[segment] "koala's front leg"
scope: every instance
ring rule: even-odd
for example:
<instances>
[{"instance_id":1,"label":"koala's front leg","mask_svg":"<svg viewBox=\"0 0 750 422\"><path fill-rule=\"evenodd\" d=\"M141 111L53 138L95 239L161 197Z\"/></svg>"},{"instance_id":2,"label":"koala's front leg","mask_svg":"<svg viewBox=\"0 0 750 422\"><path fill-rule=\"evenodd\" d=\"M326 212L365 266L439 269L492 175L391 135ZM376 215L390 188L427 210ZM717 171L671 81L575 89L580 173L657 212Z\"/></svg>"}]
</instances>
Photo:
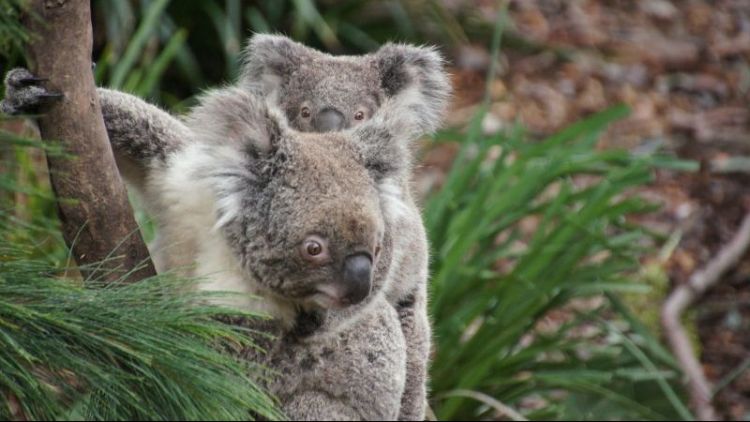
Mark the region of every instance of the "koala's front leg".
<instances>
[{"instance_id":1,"label":"koala's front leg","mask_svg":"<svg viewBox=\"0 0 750 422\"><path fill-rule=\"evenodd\" d=\"M180 146L189 137L189 130L181 121L162 110L132 95L117 91L101 88L97 88L103 117L108 134L120 172L129 184L142 191L144 187L147 173L157 164L163 161L167 154ZM0 103L0 111L10 115L35 114L43 112L45 107L64 96L63 93L52 92L46 89L43 84L47 79L37 77L25 68L17 68L8 72L5 79L6 98Z\"/></svg>"},{"instance_id":2,"label":"koala's front leg","mask_svg":"<svg viewBox=\"0 0 750 422\"><path fill-rule=\"evenodd\" d=\"M402 421L424 421L427 401L427 386L428 370L431 346L431 330L428 317L427 306L426 281L421 281L415 290L397 303L395 307L399 317L406 344L406 377L405 388L402 398L398 419Z\"/></svg>"},{"instance_id":3,"label":"koala's front leg","mask_svg":"<svg viewBox=\"0 0 750 422\"><path fill-rule=\"evenodd\" d=\"M319 421L351 421L362 420L362 416L357 411L354 407L346 403L336 400L326 393L317 391L306 391L293 396L295 397L283 406L287 416L292 420Z\"/></svg>"},{"instance_id":4,"label":"koala's front leg","mask_svg":"<svg viewBox=\"0 0 750 422\"><path fill-rule=\"evenodd\" d=\"M143 192L149 172L162 166L168 155L181 147L190 138L190 131L180 120L161 109L127 93L98 87L97 92L99 96L104 121L120 172L130 185Z\"/></svg>"},{"instance_id":5,"label":"koala's front leg","mask_svg":"<svg viewBox=\"0 0 750 422\"><path fill-rule=\"evenodd\" d=\"M396 420L399 410L399 404L403 395L406 369L405 364L405 345L397 314L382 296L363 309L361 314L352 315L344 311L330 310L329 318L343 317L331 332L320 330L306 338L299 338L295 335L282 337L268 354L264 365L278 375L270 377L269 391L279 400L283 412L292 420Z\"/></svg>"}]
</instances>

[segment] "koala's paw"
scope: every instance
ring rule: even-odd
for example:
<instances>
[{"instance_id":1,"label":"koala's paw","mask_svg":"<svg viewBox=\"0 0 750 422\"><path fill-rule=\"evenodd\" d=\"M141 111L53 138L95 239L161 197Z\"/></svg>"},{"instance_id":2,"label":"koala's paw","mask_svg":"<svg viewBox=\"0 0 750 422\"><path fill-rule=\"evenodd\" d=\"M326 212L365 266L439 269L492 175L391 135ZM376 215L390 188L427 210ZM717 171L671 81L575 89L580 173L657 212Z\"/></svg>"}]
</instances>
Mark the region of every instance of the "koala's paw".
<instances>
[{"instance_id":1,"label":"koala's paw","mask_svg":"<svg viewBox=\"0 0 750 422\"><path fill-rule=\"evenodd\" d=\"M34 113L39 113L47 106L63 98L63 94L49 91L40 85L48 79L42 78L38 78L26 69L22 68L17 68L8 72L5 79L5 98L0 104L0 111L9 115L16 115Z\"/></svg>"}]
</instances>

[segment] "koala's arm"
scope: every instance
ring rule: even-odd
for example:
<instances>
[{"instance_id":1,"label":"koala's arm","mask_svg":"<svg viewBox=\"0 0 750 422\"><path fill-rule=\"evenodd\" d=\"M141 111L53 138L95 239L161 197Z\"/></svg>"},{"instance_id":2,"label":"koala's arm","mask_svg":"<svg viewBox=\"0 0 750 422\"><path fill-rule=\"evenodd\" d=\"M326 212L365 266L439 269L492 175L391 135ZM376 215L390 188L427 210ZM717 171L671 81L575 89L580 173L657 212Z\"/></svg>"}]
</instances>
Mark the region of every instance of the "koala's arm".
<instances>
[{"instance_id":1,"label":"koala's arm","mask_svg":"<svg viewBox=\"0 0 750 422\"><path fill-rule=\"evenodd\" d=\"M134 96L123 92L98 87L97 91L106 128L120 172L129 184L140 190L144 188L147 172L163 163L167 155L180 147L189 137L190 132L186 125L169 113Z\"/></svg>"},{"instance_id":2,"label":"koala's arm","mask_svg":"<svg viewBox=\"0 0 750 422\"><path fill-rule=\"evenodd\" d=\"M381 297L364 311L353 324L345 324L340 332L315 334L312 339L300 341L282 341L266 366L279 375L271 384L270 391L280 400L283 412L292 420L396 420L403 391L405 375L405 345L396 313Z\"/></svg>"},{"instance_id":3,"label":"koala's arm","mask_svg":"<svg viewBox=\"0 0 750 422\"><path fill-rule=\"evenodd\" d=\"M320 421L326 420L333 421L348 421L359 420L362 418L355 407L338 400L322 391L304 391L296 395L289 401L284 406L285 415L292 420L307 420L311 421L315 420Z\"/></svg>"},{"instance_id":4,"label":"koala's arm","mask_svg":"<svg viewBox=\"0 0 750 422\"><path fill-rule=\"evenodd\" d=\"M137 188L142 188L145 178L145 173L156 164L163 161L167 154L176 149L188 138L189 130L182 122L168 113L130 94L98 87L97 91L100 101L102 114L119 169L128 182ZM46 106L63 98L64 94L47 90L44 85L47 79L38 77L24 68L15 68L8 72L5 79L6 96L0 104L0 111L10 115L14 115L43 112Z\"/></svg>"},{"instance_id":5,"label":"koala's arm","mask_svg":"<svg viewBox=\"0 0 750 422\"><path fill-rule=\"evenodd\" d=\"M427 401L428 370L430 359L432 335L431 325L428 316L428 296L427 291L429 272L428 242L418 209L413 203L407 188L408 184L404 183L400 197L404 198L405 208L393 218L393 232L399 233L394 246L394 264L392 268L392 278L387 291L388 301L395 310L398 316L406 347L406 373L405 388L400 404L399 420L424 420Z\"/></svg>"},{"instance_id":6,"label":"koala's arm","mask_svg":"<svg viewBox=\"0 0 750 422\"><path fill-rule=\"evenodd\" d=\"M405 421L424 421L427 399L427 389L428 367L431 348L431 331L427 311L427 301L426 282L422 279L414 291L396 304L396 310L398 314L406 344L406 380L398 420Z\"/></svg>"}]
</instances>

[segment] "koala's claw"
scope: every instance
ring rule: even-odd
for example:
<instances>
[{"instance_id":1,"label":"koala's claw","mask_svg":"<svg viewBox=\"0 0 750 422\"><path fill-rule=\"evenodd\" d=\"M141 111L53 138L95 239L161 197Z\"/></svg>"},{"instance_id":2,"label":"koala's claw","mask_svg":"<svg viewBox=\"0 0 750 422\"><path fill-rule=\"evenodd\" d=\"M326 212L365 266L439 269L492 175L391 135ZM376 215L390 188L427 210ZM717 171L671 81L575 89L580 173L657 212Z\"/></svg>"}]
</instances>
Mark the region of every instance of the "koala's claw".
<instances>
[{"instance_id":1,"label":"koala's claw","mask_svg":"<svg viewBox=\"0 0 750 422\"><path fill-rule=\"evenodd\" d=\"M28 77L29 78L24 78L20 79L17 81L20 87L21 86L27 86L39 83L48 81L48 78Z\"/></svg>"},{"instance_id":2,"label":"koala's claw","mask_svg":"<svg viewBox=\"0 0 750 422\"><path fill-rule=\"evenodd\" d=\"M52 99L52 100L64 98L64 94L56 92L48 92L39 94L38 95L39 98L48 99Z\"/></svg>"},{"instance_id":3,"label":"koala's claw","mask_svg":"<svg viewBox=\"0 0 750 422\"><path fill-rule=\"evenodd\" d=\"M0 111L9 115L15 115L40 112L45 107L63 98L65 94L49 91L40 84L45 82L49 79L37 77L26 69L20 68L16 68L7 73L5 80L5 87L6 91L5 98L0 104Z\"/></svg>"}]
</instances>

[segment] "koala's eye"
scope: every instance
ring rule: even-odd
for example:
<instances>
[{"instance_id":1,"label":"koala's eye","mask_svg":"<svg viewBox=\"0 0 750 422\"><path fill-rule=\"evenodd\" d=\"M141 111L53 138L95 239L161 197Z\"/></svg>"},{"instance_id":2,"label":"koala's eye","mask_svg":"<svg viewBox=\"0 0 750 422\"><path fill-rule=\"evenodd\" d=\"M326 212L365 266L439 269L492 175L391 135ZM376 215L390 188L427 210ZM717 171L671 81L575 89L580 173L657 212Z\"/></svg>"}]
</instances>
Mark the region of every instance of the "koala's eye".
<instances>
[{"instance_id":1,"label":"koala's eye","mask_svg":"<svg viewBox=\"0 0 750 422\"><path fill-rule=\"evenodd\" d=\"M310 109L307 107L303 107L300 112L300 115L304 118L309 118L311 115Z\"/></svg>"},{"instance_id":2,"label":"koala's eye","mask_svg":"<svg viewBox=\"0 0 750 422\"><path fill-rule=\"evenodd\" d=\"M300 254L302 258L316 265L323 265L329 261L329 255L326 240L319 236L315 235L311 235L303 241L300 247Z\"/></svg>"},{"instance_id":3,"label":"koala's eye","mask_svg":"<svg viewBox=\"0 0 750 422\"><path fill-rule=\"evenodd\" d=\"M316 256L322 253L323 249L322 245L319 243L315 241L309 241L307 242L306 243L306 251L308 255L312 256Z\"/></svg>"},{"instance_id":4,"label":"koala's eye","mask_svg":"<svg viewBox=\"0 0 750 422\"><path fill-rule=\"evenodd\" d=\"M354 119L359 121L364 119L365 115L366 114L362 111L355 112Z\"/></svg>"}]
</instances>

